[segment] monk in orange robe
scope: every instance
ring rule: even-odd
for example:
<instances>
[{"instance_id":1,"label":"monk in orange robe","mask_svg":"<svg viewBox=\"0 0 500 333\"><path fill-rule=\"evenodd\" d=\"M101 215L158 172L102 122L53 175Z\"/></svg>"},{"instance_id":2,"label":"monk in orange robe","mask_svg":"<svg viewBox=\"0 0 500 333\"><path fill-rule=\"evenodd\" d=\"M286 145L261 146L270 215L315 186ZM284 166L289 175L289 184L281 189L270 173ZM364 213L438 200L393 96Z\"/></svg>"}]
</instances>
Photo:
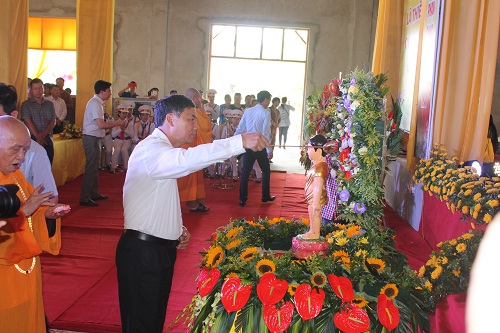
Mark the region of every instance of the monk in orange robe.
<instances>
[{"instance_id":1,"label":"monk in orange robe","mask_svg":"<svg viewBox=\"0 0 500 333\"><path fill-rule=\"evenodd\" d=\"M45 218L55 219L63 216L65 212L54 213L54 209L62 205L50 202L51 192L40 194L41 185L35 189L25 179L19 168L24 159L25 152L29 149L31 142L29 132L23 123L10 116L0 116L0 185L15 184L19 189L16 194L22 204L16 217L1 218L8 223L0 229L0 277L3 287L0 293L0 332L46 332L46 328L42 294L42 286L41 269L39 254L44 251L57 255L61 246L60 231L60 222L58 222L55 235L49 237Z\"/></svg>"},{"instance_id":2,"label":"monk in orange robe","mask_svg":"<svg viewBox=\"0 0 500 333\"><path fill-rule=\"evenodd\" d=\"M194 212L208 212L210 208L205 205L205 194L203 170L200 170L181 178L177 179L180 198L180 202L185 202L190 210ZM191 147L195 147L198 145L212 142L212 123L210 118L205 112L203 107L201 93L196 89L190 88L185 92L185 96L191 99L194 103L196 107L198 129L196 137L191 144L180 146L186 149Z\"/></svg>"}]
</instances>

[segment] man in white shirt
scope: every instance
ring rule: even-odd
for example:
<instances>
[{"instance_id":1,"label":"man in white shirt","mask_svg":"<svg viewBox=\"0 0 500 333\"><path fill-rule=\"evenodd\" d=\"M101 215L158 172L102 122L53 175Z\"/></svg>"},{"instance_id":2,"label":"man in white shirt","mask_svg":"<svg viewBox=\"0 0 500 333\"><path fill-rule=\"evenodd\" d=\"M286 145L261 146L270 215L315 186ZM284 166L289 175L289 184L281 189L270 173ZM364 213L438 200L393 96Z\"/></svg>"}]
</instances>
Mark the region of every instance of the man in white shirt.
<instances>
[{"instance_id":1,"label":"man in white shirt","mask_svg":"<svg viewBox=\"0 0 500 333\"><path fill-rule=\"evenodd\" d=\"M282 144L282 138L283 140L283 150L286 147L287 135L290 124L290 112L295 110L295 108L287 103L287 97L283 97L282 99L282 103L278 108L278 109L280 113L279 134L279 148L281 148Z\"/></svg>"},{"instance_id":2,"label":"man in white shirt","mask_svg":"<svg viewBox=\"0 0 500 333\"><path fill-rule=\"evenodd\" d=\"M173 275L173 271L178 249L186 249L191 236L183 225L179 195L176 179L202 169L214 163L242 153L247 149L261 150L271 145L260 133L248 133L186 149L179 148L181 145L190 143L195 139L198 128L195 105L190 99L182 95L173 95L157 102L155 108L155 123L157 127L152 134L138 144L130 158L123 191L125 229L117 246L116 259L122 327L122 332L162 332Z\"/></svg>"},{"instance_id":3,"label":"man in white shirt","mask_svg":"<svg viewBox=\"0 0 500 333\"><path fill-rule=\"evenodd\" d=\"M270 166L269 159L273 157L273 152L271 148L267 148L259 151L255 151L247 149L245 153L242 157L243 164L240 185L240 197L239 206L245 207L248 195L248 182L250 174L256 160L260 166L262 173L262 202L270 202L274 201L276 197L270 195ZM240 122L236 130L235 135L251 132L261 132L267 140L270 141L271 123L271 118L270 111L267 109L271 100L271 94L267 91L260 91L257 96L258 103L256 106L246 109Z\"/></svg>"},{"instance_id":4,"label":"man in white shirt","mask_svg":"<svg viewBox=\"0 0 500 333\"><path fill-rule=\"evenodd\" d=\"M67 115L67 109L66 102L60 97L61 93L59 85L52 85L50 89L50 96L45 99L51 101L54 105L55 112L56 116L56 124L53 129L53 134L57 134L62 132L64 128L63 122Z\"/></svg>"},{"instance_id":5,"label":"man in white shirt","mask_svg":"<svg viewBox=\"0 0 500 333\"><path fill-rule=\"evenodd\" d=\"M82 142L85 153L86 159L85 169L80 197L80 205L87 206L98 206L97 200L104 200L109 197L102 195L98 192L98 180L100 153L100 148L101 140L105 135L105 130L117 126L121 126L125 123L119 119L114 122L104 122L104 110L103 106L106 100L110 98L111 94L111 83L99 79L94 85L95 96L87 102L83 123L83 133Z\"/></svg>"},{"instance_id":6,"label":"man in white shirt","mask_svg":"<svg viewBox=\"0 0 500 333\"><path fill-rule=\"evenodd\" d=\"M118 165L119 156L121 155L123 163L124 171L125 173L128 168L129 153L132 143L132 139L136 140L135 139L136 135L134 128L133 120L128 117L129 114L128 105L124 104L120 104L117 108L119 119L124 122L123 125L113 127L111 134L114 140L111 167L111 173L114 174Z\"/></svg>"}]
</instances>

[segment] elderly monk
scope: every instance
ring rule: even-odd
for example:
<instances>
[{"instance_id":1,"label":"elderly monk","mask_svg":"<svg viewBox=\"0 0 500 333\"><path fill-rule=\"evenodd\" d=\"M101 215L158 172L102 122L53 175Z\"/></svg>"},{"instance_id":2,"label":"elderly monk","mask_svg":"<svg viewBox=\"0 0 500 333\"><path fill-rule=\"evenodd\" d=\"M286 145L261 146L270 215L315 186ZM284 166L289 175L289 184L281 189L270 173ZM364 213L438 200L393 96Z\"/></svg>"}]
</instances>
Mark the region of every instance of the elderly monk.
<instances>
[{"instance_id":1,"label":"elderly monk","mask_svg":"<svg viewBox=\"0 0 500 333\"><path fill-rule=\"evenodd\" d=\"M25 153L29 148L31 143L30 135L25 125L11 116L0 116L0 185L15 184L19 187L17 194L21 202L21 207L16 217L6 219L7 224L0 229L0 276L3 286L0 296L0 332L46 332L42 294L42 285L40 260L38 256L43 250L57 255L60 248L60 235L57 231L53 237L49 237L45 218L55 219L64 215L65 211L54 213L55 208L65 205L55 204L49 200L53 192L40 193L44 185L39 186L35 189L27 182L19 169L24 159Z\"/></svg>"},{"instance_id":2,"label":"elderly monk","mask_svg":"<svg viewBox=\"0 0 500 333\"><path fill-rule=\"evenodd\" d=\"M191 212L208 212L210 208L205 205L205 194L203 170L201 170L178 179L178 188L181 202L186 202L187 205ZM198 129L195 140L192 143L181 146L181 148L186 148L195 147L201 144L210 143L212 142L212 125L211 118L206 113L204 109L200 92L194 88L190 88L185 91L185 96L191 99L196 106L196 110Z\"/></svg>"}]
</instances>

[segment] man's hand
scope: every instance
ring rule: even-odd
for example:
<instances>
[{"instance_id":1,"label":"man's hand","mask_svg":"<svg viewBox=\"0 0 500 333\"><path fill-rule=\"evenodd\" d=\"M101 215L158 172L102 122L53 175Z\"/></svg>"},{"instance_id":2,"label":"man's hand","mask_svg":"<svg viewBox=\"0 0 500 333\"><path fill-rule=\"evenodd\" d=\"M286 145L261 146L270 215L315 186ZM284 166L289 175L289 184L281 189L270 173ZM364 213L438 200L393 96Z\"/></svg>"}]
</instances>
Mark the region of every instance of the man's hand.
<instances>
[{"instance_id":1,"label":"man's hand","mask_svg":"<svg viewBox=\"0 0 500 333\"><path fill-rule=\"evenodd\" d=\"M191 235L187 229L188 228L183 227L183 232L179 239L179 244L177 245L177 249L186 249L190 240L191 236Z\"/></svg>"},{"instance_id":2,"label":"man's hand","mask_svg":"<svg viewBox=\"0 0 500 333\"><path fill-rule=\"evenodd\" d=\"M22 204L21 209L25 216L30 216L42 205L50 206L54 206L55 204L49 201L50 197L54 192L48 192L40 194L39 191L43 188L44 184L40 184L35 190L31 196Z\"/></svg>"},{"instance_id":3,"label":"man's hand","mask_svg":"<svg viewBox=\"0 0 500 333\"><path fill-rule=\"evenodd\" d=\"M123 120L119 119L117 120L114 122L113 121L114 126L123 126L125 123Z\"/></svg>"},{"instance_id":4,"label":"man's hand","mask_svg":"<svg viewBox=\"0 0 500 333\"><path fill-rule=\"evenodd\" d=\"M45 217L49 219L56 219L61 217L65 215L70 211L70 207L66 205L62 204L56 204L58 205L48 208L45 212Z\"/></svg>"},{"instance_id":5,"label":"man's hand","mask_svg":"<svg viewBox=\"0 0 500 333\"><path fill-rule=\"evenodd\" d=\"M242 134L243 147L247 149L250 149L257 152L262 150L267 147L271 151L271 147L268 141L262 134L257 132L252 132L254 133L248 133Z\"/></svg>"},{"instance_id":6,"label":"man's hand","mask_svg":"<svg viewBox=\"0 0 500 333\"><path fill-rule=\"evenodd\" d=\"M267 154L269 155L267 155L269 160L271 160L273 157L273 151L272 150Z\"/></svg>"}]
</instances>

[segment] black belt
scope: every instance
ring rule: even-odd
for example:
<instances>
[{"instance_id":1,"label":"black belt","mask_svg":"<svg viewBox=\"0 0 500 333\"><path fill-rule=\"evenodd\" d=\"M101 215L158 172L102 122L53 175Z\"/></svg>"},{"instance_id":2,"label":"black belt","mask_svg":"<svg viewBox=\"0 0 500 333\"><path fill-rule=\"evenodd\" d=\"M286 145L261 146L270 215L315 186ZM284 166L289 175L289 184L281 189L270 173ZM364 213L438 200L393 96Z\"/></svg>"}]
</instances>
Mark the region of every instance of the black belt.
<instances>
[{"instance_id":1,"label":"black belt","mask_svg":"<svg viewBox=\"0 0 500 333\"><path fill-rule=\"evenodd\" d=\"M123 233L124 235L125 236L135 238L140 240L165 246L169 248L175 248L179 244L179 240L170 240L161 238L154 236L138 231L130 229L125 229Z\"/></svg>"},{"instance_id":2,"label":"black belt","mask_svg":"<svg viewBox=\"0 0 500 333\"><path fill-rule=\"evenodd\" d=\"M129 140L132 138L130 137L124 137L123 141L124 140ZM113 139L118 139L123 140L121 139L117 136L118 137L113 137Z\"/></svg>"}]
</instances>

